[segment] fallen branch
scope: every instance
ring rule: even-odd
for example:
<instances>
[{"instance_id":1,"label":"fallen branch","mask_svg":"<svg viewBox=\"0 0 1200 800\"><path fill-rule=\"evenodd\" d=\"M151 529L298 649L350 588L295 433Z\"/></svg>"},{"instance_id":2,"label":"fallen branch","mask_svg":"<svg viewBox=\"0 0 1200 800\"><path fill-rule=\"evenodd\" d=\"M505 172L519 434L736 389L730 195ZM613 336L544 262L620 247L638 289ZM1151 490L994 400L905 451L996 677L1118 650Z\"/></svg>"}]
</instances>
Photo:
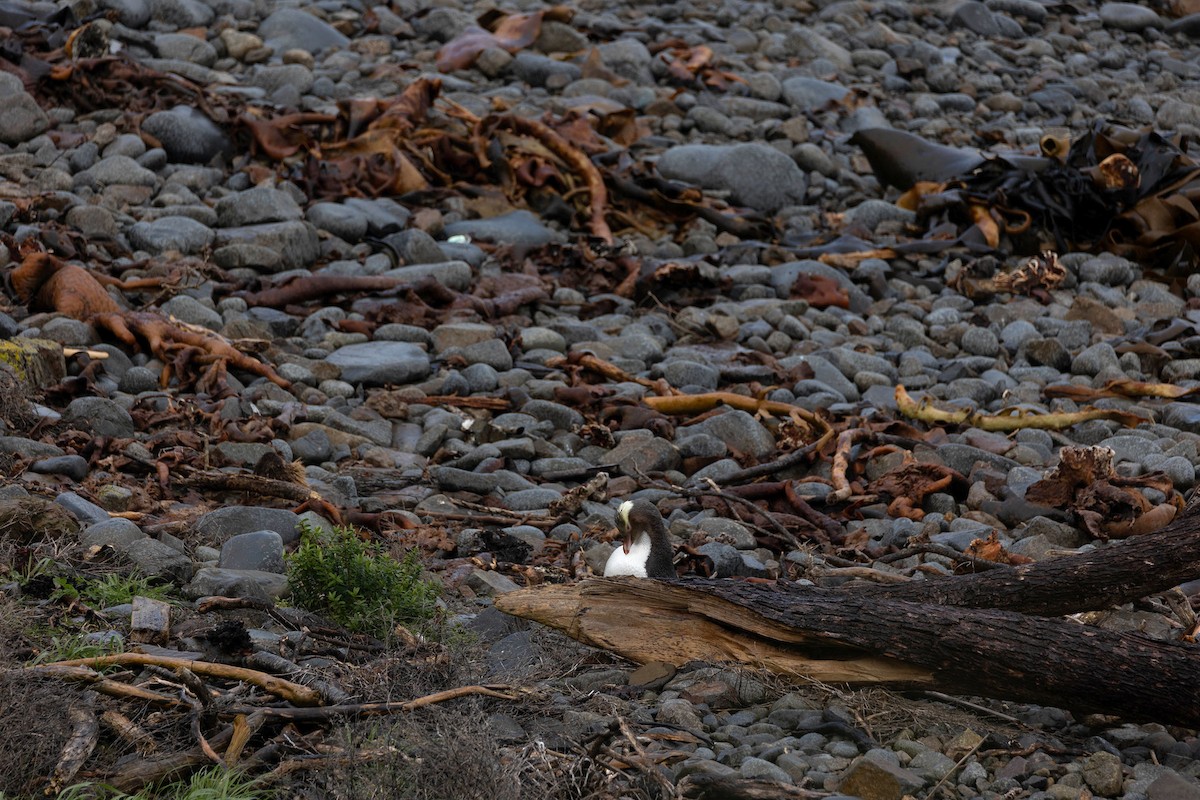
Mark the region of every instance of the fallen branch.
<instances>
[{"instance_id":1,"label":"fallen branch","mask_svg":"<svg viewBox=\"0 0 1200 800\"><path fill-rule=\"evenodd\" d=\"M1133 413L1119 410L1090 408L1074 412L1053 412L1041 413L1010 409L991 415L968 409L949 411L934 407L927 399L918 401L911 397L901 384L895 388L895 397L899 412L905 416L933 424L964 425L986 431L1004 432L1028 429L1059 430L1091 420L1111 420L1129 427L1135 427L1150 420Z\"/></svg>"},{"instance_id":2,"label":"fallen branch","mask_svg":"<svg viewBox=\"0 0 1200 800\"><path fill-rule=\"evenodd\" d=\"M25 672L54 674L52 669L62 667L80 667L101 668L107 666L152 665L174 670L182 667L199 674L249 683L296 705L313 706L320 704L320 694L312 689L259 671L229 665L139 653L120 653L101 656L55 662L22 668Z\"/></svg>"},{"instance_id":3,"label":"fallen branch","mask_svg":"<svg viewBox=\"0 0 1200 800\"><path fill-rule=\"evenodd\" d=\"M63 747L49 783L47 794L56 794L72 782L79 770L95 748L99 740L99 725L96 715L92 709L77 705L72 705L67 710L67 716L72 728L71 734Z\"/></svg>"},{"instance_id":4,"label":"fallen branch","mask_svg":"<svg viewBox=\"0 0 1200 800\"><path fill-rule=\"evenodd\" d=\"M1035 618L1009 611L939 606L882 596L887 590L905 591L921 581L864 592L837 591L720 580L663 581L626 578L585 580L569 586L552 585L514 591L495 598L497 609L563 630L580 641L607 649L641 663L658 660L678 665L693 660L757 665L779 674L826 682L944 689L1193 727L1200 725L1200 663L1194 647L1095 629L1068 620Z\"/></svg>"},{"instance_id":5,"label":"fallen branch","mask_svg":"<svg viewBox=\"0 0 1200 800\"><path fill-rule=\"evenodd\" d=\"M1170 384L1141 382L1128 379L1116 379L1108 382L1101 387L1095 388L1070 384L1058 384L1047 386L1042 390L1045 397L1052 398L1067 398L1077 401L1086 401L1111 397L1154 397L1172 399L1194 396L1200 393L1200 386L1192 387L1183 387Z\"/></svg>"},{"instance_id":6,"label":"fallen branch","mask_svg":"<svg viewBox=\"0 0 1200 800\"><path fill-rule=\"evenodd\" d=\"M718 391L691 395L675 395L643 398L642 402L651 408L665 414L680 415L701 413L723 405L752 413L789 417L808 432L811 437L819 437L827 431L829 426L820 416L798 406L782 402L755 398L730 392Z\"/></svg>"}]
</instances>

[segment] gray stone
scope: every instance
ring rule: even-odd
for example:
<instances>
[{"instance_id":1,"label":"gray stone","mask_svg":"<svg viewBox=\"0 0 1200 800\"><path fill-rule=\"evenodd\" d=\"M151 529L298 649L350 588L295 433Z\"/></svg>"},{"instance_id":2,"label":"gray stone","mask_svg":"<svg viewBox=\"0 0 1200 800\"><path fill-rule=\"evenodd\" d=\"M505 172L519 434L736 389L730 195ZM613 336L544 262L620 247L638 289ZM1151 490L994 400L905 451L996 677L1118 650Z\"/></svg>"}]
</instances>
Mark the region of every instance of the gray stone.
<instances>
[{"instance_id":1,"label":"gray stone","mask_svg":"<svg viewBox=\"0 0 1200 800\"><path fill-rule=\"evenodd\" d=\"M114 401L99 397L81 397L72 400L63 413L63 421L69 423L77 423L85 425L88 432L94 435L118 438L131 438L135 432L133 420L129 413Z\"/></svg>"},{"instance_id":2,"label":"gray stone","mask_svg":"<svg viewBox=\"0 0 1200 800\"><path fill-rule=\"evenodd\" d=\"M1100 19L1106 26L1129 32L1140 32L1150 28L1163 28L1164 22L1161 17L1152 9L1141 4L1124 2L1107 2L1100 5L1099 14Z\"/></svg>"},{"instance_id":3,"label":"gray stone","mask_svg":"<svg viewBox=\"0 0 1200 800\"><path fill-rule=\"evenodd\" d=\"M513 75L532 86L544 86L551 77L560 76L565 83L579 79L581 75L581 68L576 64L570 62L553 59L541 54L526 51L518 52L508 66Z\"/></svg>"},{"instance_id":4,"label":"gray stone","mask_svg":"<svg viewBox=\"0 0 1200 800\"><path fill-rule=\"evenodd\" d=\"M349 39L329 24L306 12L292 8L282 8L275 11L259 24L257 32L277 53L293 49L304 50L315 54L326 49L344 49L349 43Z\"/></svg>"},{"instance_id":5,"label":"gray stone","mask_svg":"<svg viewBox=\"0 0 1200 800\"><path fill-rule=\"evenodd\" d=\"M424 231L414 228L397 233L387 237L384 241L395 253L404 265L429 264L437 264L447 262L447 257L434 238Z\"/></svg>"},{"instance_id":6,"label":"gray stone","mask_svg":"<svg viewBox=\"0 0 1200 800\"><path fill-rule=\"evenodd\" d=\"M509 509L519 511L528 511L546 509L549 505L562 497L562 493L554 489L537 488L513 492L505 496L502 501L502 505Z\"/></svg>"},{"instance_id":7,"label":"gray stone","mask_svg":"<svg viewBox=\"0 0 1200 800\"><path fill-rule=\"evenodd\" d=\"M417 345L405 342L374 341L348 345L331 352L325 360L340 369L342 379L350 383L372 385L395 384L407 384L423 379L430 374L431 368L428 354Z\"/></svg>"},{"instance_id":8,"label":"gray stone","mask_svg":"<svg viewBox=\"0 0 1200 800\"><path fill-rule=\"evenodd\" d=\"M447 236L458 236L463 235L491 243L536 246L552 243L561 243L566 241L566 235L544 225L537 216L527 210L519 210L488 218L455 222L445 226L444 231Z\"/></svg>"},{"instance_id":9,"label":"gray stone","mask_svg":"<svg viewBox=\"0 0 1200 800\"><path fill-rule=\"evenodd\" d=\"M171 26L177 29L190 28L202 28L208 26L214 18L214 11L199 0L149 0L151 16L155 21Z\"/></svg>"},{"instance_id":10,"label":"gray stone","mask_svg":"<svg viewBox=\"0 0 1200 800\"><path fill-rule=\"evenodd\" d=\"M1123 793L1123 771L1120 757L1105 751L1097 751L1086 757L1082 763L1082 775L1086 783L1096 794L1107 797L1115 797Z\"/></svg>"},{"instance_id":11,"label":"gray stone","mask_svg":"<svg viewBox=\"0 0 1200 800\"><path fill-rule=\"evenodd\" d=\"M519 589L521 587L509 578L497 572L490 570L483 570L475 569L465 582L479 596L495 596Z\"/></svg>"},{"instance_id":12,"label":"gray stone","mask_svg":"<svg viewBox=\"0 0 1200 800\"><path fill-rule=\"evenodd\" d=\"M1193 781L1188 780L1176 772L1166 772L1153 779L1146 789L1147 800L1200 800L1200 785Z\"/></svg>"},{"instance_id":13,"label":"gray stone","mask_svg":"<svg viewBox=\"0 0 1200 800\"><path fill-rule=\"evenodd\" d=\"M838 790L844 794L859 797L882 798L893 798L897 800L906 795L913 794L926 783L919 775L894 763L895 755L891 752L875 749L856 759L843 775L838 785Z\"/></svg>"},{"instance_id":14,"label":"gray stone","mask_svg":"<svg viewBox=\"0 0 1200 800\"><path fill-rule=\"evenodd\" d=\"M618 465L622 472L632 477L655 472L660 472L677 468L680 462L679 452L673 444L661 438L650 435L632 436L626 435L607 456L606 460Z\"/></svg>"},{"instance_id":15,"label":"gray stone","mask_svg":"<svg viewBox=\"0 0 1200 800\"><path fill-rule=\"evenodd\" d=\"M247 570L236 570L208 567L197 570L189 583L182 587L182 592L186 597L194 599L210 596L238 597L270 602L286 594L287 590L287 581L286 576L276 573Z\"/></svg>"},{"instance_id":16,"label":"gray stone","mask_svg":"<svg viewBox=\"0 0 1200 800\"><path fill-rule=\"evenodd\" d=\"M664 151L657 164L657 169L664 177L688 182L705 188L729 191L734 202L762 211L774 212L785 206L802 203L807 189L805 177L793 160L775 148L758 142L733 145L709 145L699 144L679 145Z\"/></svg>"},{"instance_id":17,"label":"gray stone","mask_svg":"<svg viewBox=\"0 0 1200 800\"><path fill-rule=\"evenodd\" d=\"M248 506L228 506L208 513L199 518L195 525L194 532L196 539L219 546L235 535L265 530L274 531L280 535L284 544L289 545L298 541L300 537L300 518L292 512L285 509L278 509Z\"/></svg>"},{"instance_id":18,"label":"gray stone","mask_svg":"<svg viewBox=\"0 0 1200 800\"><path fill-rule=\"evenodd\" d=\"M295 220L280 222L217 229L215 245L220 248L239 244L257 246L278 254L278 266L283 269L307 268L316 262L320 254L319 240L315 228L307 222Z\"/></svg>"},{"instance_id":19,"label":"gray stone","mask_svg":"<svg viewBox=\"0 0 1200 800\"><path fill-rule=\"evenodd\" d=\"M509 470L501 470L491 473L477 473L453 467L441 466L430 469L430 474L435 483L443 489L453 491L457 490L468 491L481 495L491 494L497 490L512 492L536 488L537 486L522 476Z\"/></svg>"},{"instance_id":20,"label":"gray stone","mask_svg":"<svg viewBox=\"0 0 1200 800\"><path fill-rule=\"evenodd\" d=\"M385 273L386 277L398 278L406 282L415 282L427 277L431 277L438 282L452 289L463 291L468 290L473 281L473 272L471 267L467 262L460 260L452 260L434 263L416 264L395 268Z\"/></svg>"},{"instance_id":21,"label":"gray stone","mask_svg":"<svg viewBox=\"0 0 1200 800\"><path fill-rule=\"evenodd\" d=\"M1170 477L1176 489L1183 490L1190 489L1196 482L1196 471L1192 461L1182 456L1174 456L1165 459L1154 467L1157 471L1161 471Z\"/></svg>"},{"instance_id":22,"label":"gray stone","mask_svg":"<svg viewBox=\"0 0 1200 800\"><path fill-rule=\"evenodd\" d=\"M513 368L513 359L505 343L497 338L468 345L462 349L461 355L470 364L486 364L499 371L506 371Z\"/></svg>"},{"instance_id":23,"label":"gray stone","mask_svg":"<svg viewBox=\"0 0 1200 800\"><path fill-rule=\"evenodd\" d=\"M290 193L282 190L262 186L222 197L216 204L215 209L219 227L232 227L303 219L304 213Z\"/></svg>"},{"instance_id":24,"label":"gray stone","mask_svg":"<svg viewBox=\"0 0 1200 800\"><path fill-rule=\"evenodd\" d=\"M1070 367L1072 374L1094 376L1107 369L1121 370L1119 359L1112 346L1107 342L1099 342L1081 351L1072 361Z\"/></svg>"},{"instance_id":25,"label":"gray stone","mask_svg":"<svg viewBox=\"0 0 1200 800\"><path fill-rule=\"evenodd\" d=\"M717 389L720 378L720 373L718 369L708 364L704 364L693 361L674 360L663 365L663 377L671 386L679 388L691 386L710 391Z\"/></svg>"},{"instance_id":26,"label":"gray stone","mask_svg":"<svg viewBox=\"0 0 1200 800\"><path fill-rule=\"evenodd\" d=\"M714 416L690 427L694 434L708 434L725 443L731 451L756 459L761 460L775 452L775 442L773 436L755 417L742 410L730 410Z\"/></svg>"},{"instance_id":27,"label":"gray stone","mask_svg":"<svg viewBox=\"0 0 1200 800\"><path fill-rule=\"evenodd\" d=\"M820 111L832 103L838 103L849 94L849 90L839 84L808 77L798 76L782 81L782 94L789 104L801 111Z\"/></svg>"},{"instance_id":28,"label":"gray stone","mask_svg":"<svg viewBox=\"0 0 1200 800\"><path fill-rule=\"evenodd\" d=\"M657 722L679 727L685 730L703 731L704 727L692 703L682 699L669 699L661 702L656 715Z\"/></svg>"},{"instance_id":29,"label":"gray stone","mask_svg":"<svg viewBox=\"0 0 1200 800\"><path fill-rule=\"evenodd\" d=\"M936 750L926 750L914 756L906 767L929 782L935 782L940 780L948 774L955 766L955 760Z\"/></svg>"},{"instance_id":30,"label":"gray stone","mask_svg":"<svg viewBox=\"0 0 1200 800\"><path fill-rule=\"evenodd\" d=\"M57 446L52 444L15 436L0 436L0 452L7 454L31 459L61 456L66 453Z\"/></svg>"},{"instance_id":31,"label":"gray stone","mask_svg":"<svg viewBox=\"0 0 1200 800\"><path fill-rule=\"evenodd\" d=\"M130 394L138 394L149 391L153 391L159 388L159 375L154 371L145 367L133 366L120 377L118 387L120 391Z\"/></svg>"},{"instance_id":32,"label":"gray stone","mask_svg":"<svg viewBox=\"0 0 1200 800\"><path fill-rule=\"evenodd\" d=\"M846 214L846 222L861 227L867 231L872 232L881 224L888 222L894 223L898 222L907 224L915 221L915 212L903 208L893 203L878 199L872 198L863 201L849 210Z\"/></svg>"},{"instance_id":33,"label":"gray stone","mask_svg":"<svg viewBox=\"0 0 1200 800\"><path fill-rule=\"evenodd\" d=\"M58 495L54 502L62 507L81 523L87 525L106 521L110 519L109 513L99 506L81 497L73 492L65 492Z\"/></svg>"},{"instance_id":34,"label":"gray stone","mask_svg":"<svg viewBox=\"0 0 1200 800\"><path fill-rule=\"evenodd\" d=\"M368 234L374 237L383 237L401 230L407 225L411 217L411 212L406 208L390 198L383 197L371 199L365 198L349 198L344 201L344 205L363 214L368 223Z\"/></svg>"},{"instance_id":35,"label":"gray stone","mask_svg":"<svg viewBox=\"0 0 1200 800\"><path fill-rule=\"evenodd\" d=\"M224 321L219 313L194 298L187 295L177 295L161 306L162 312L183 322L208 328L218 332L224 326Z\"/></svg>"},{"instance_id":36,"label":"gray stone","mask_svg":"<svg viewBox=\"0 0 1200 800\"><path fill-rule=\"evenodd\" d=\"M744 565L741 552L730 545L714 541L710 541L697 548L697 552L713 560L715 577L730 577L742 574Z\"/></svg>"},{"instance_id":37,"label":"gray stone","mask_svg":"<svg viewBox=\"0 0 1200 800\"><path fill-rule=\"evenodd\" d=\"M108 546L119 547L139 539L148 538L146 534L132 521L122 518L110 518L90 525L81 533L81 543L87 548Z\"/></svg>"},{"instance_id":38,"label":"gray stone","mask_svg":"<svg viewBox=\"0 0 1200 800\"><path fill-rule=\"evenodd\" d=\"M478 343L495 339L497 335L497 329L492 325L483 323L461 322L450 322L435 327L430 333L434 352L441 357L449 348L463 348Z\"/></svg>"},{"instance_id":39,"label":"gray stone","mask_svg":"<svg viewBox=\"0 0 1200 800\"><path fill-rule=\"evenodd\" d=\"M154 172L141 166L132 158L122 155L115 155L100 160L91 167L76 174L74 178L75 184L96 188L102 188L112 185L128 185L152 187L157 185L158 178Z\"/></svg>"},{"instance_id":40,"label":"gray stone","mask_svg":"<svg viewBox=\"0 0 1200 800\"><path fill-rule=\"evenodd\" d=\"M259 67L252 75L249 83L266 91L269 95L280 97L287 95L302 96L312 89L314 82L313 72L306 66L296 63L289 64L276 64Z\"/></svg>"},{"instance_id":41,"label":"gray stone","mask_svg":"<svg viewBox=\"0 0 1200 800\"><path fill-rule=\"evenodd\" d=\"M156 36L154 41L159 53L162 58L187 61L208 67L212 67L217 58L216 49L206 41L198 37L185 34L173 33L164 33Z\"/></svg>"},{"instance_id":42,"label":"gray stone","mask_svg":"<svg viewBox=\"0 0 1200 800\"><path fill-rule=\"evenodd\" d=\"M320 202L309 207L306 213L306 219L318 229L326 231L347 242L356 243L364 238L368 229L368 219L358 210L340 203Z\"/></svg>"},{"instance_id":43,"label":"gray stone","mask_svg":"<svg viewBox=\"0 0 1200 800\"><path fill-rule=\"evenodd\" d=\"M793 779L786 771L766 760L755 757L750 757L743 760L738 770L744 778L768 780L791 785Z\"/></svg>"},{"instance_id":44,"label":"gray stone","mask_svg":"<svg viewBox=\"0 0 1200 800\"><path fill-rule=\"evenodd\" d=\"M88 475L89 467L87 460L77 455L65 455L38 460L29 466L30 471L42 474L53 474L62 475L76 481L81 481Z\"/></svg>"},{"instance_id":45,"label":"gray stone","mask_svg":"<svg viewBox=\"0 0 1200 800\"><path fill-rule=\"evenodd\" d=\"M49 119L33 97L23 91L0 95L0 100L4 107L4 112L0 116L0 142L9 145L17 145L45 132L49 126Z\"/></svg>"},{"instance_id":46,"label":"gray stone","mask_svg":"<svg viewBox=\"0 0 1200 800\"><path fill-rule=\"evenodd\" d=\"M165 216L150 222L139 222L130 227L128 234L131 243L135 247L155 255L169 251L177 251L185 255L197 254L212 244L215 239L215 233L209 227L189 217L181 216Z\"/></svg>"},{"instance_id":47,"label":"gray stone","mask_svg":"<svg viewBox=\"0 0 1200 800\"><path fill-rule=\"evenodd\" d=\"M626 37L602 44L597 48L600 59L603 65L621 77L639 84L651 83L653 79L650 70L652 56L644 43L631 37Z\"/></svg>"},{"instance_id":48,"label":"gray stone","mask_svg":"<svg viewBox=\"0 0 1200 800\"><path fill-rule=\"evenodd\" d=\"M148 0L100 0L99 4L101 8L110 9L116 13L118 22L130 28L141 29L150 21L150 8Z\"/></svg>"},{"instance_id":49,"label":"gray stone","mask_svg":"<svg viewBox=\"0 0 1200 800\"><path fill-rule=\"evenodd\" d=\"M960 344L964 351L973 355L993 357L999 355L1000 343L998 338L990 329L972 326L963 333Z\"/></svg>"},{"instance_id":50,"label":"gray stone","mask_svg":"<svg viewBox=\"0 0 1200 800\"><path fill-rule=\"evenodd\" d=\"M1007 474L1011 470L1019 468L1021 465L1011 459L968 445L956 443L946 443L938 446L936 450L937 455L945 465L965 476L969 474L976 463L980 462L1003 471Z\"/></svg>"},{"instance_id":51,"label":"gray stone","mask_svg":"<svg viewBox=\"0 0 1200 800\"><path fill-rule=\"evenodd\" d=\"M116 545L116 549L132 562L140 574L147 578L167 580L181 585L192 578L192 562L186 555L162 541L147 537L139 539L135 539Z\"/></svg>"},{"instance_id":52,"label":"gray stone","mask_svg":"<svg viewBox=\"0 0 1200 800\"><path fill-rule=\"evenodd\" d=\"M284 573L285 567L283 541L278 532L270 530L262 530L232 536L221 547L218 567L222 568L242 570L255 570L278 573Z\"/></svg>"}]
</instances>

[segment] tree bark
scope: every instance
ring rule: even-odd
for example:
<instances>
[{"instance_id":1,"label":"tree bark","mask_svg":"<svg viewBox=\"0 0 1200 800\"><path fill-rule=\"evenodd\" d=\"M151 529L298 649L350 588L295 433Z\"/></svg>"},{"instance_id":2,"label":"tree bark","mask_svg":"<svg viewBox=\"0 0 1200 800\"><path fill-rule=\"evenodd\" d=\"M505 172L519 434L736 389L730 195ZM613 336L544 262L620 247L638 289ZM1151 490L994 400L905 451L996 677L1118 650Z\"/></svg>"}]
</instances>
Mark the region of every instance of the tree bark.
<instances>
[{"instance_id":1,"label":"tree bark","mask_svg":"<svg viewBox=\"0 0 1200 800\"><path fill-rule=\"evenodd\" d=\"M824 681L906 687L935 685L945 689L1194 727L1200 726L1200 651L1193 647L1095 629L1065 620L1036 618L1009 611L940 606L880 596L791 587L786 592L767 585L727 581L656 581L641 579L588 579L573 585L521 590L496 598L499 609L561 629L579 640L614 651L637 662L662 661L678 664L695 659L753 664L784 674L798 674Z\"/></svg>"}]
</instances>

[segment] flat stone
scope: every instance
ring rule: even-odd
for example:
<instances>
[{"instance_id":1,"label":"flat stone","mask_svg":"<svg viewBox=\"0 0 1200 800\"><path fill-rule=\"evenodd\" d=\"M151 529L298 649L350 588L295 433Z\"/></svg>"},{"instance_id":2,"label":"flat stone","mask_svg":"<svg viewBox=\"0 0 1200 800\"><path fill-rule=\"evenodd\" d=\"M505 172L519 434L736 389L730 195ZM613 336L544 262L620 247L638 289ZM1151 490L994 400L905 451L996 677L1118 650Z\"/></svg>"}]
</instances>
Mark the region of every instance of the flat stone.
<instances>
[{"instance_id":1,"label":"flat stone","mask_svg":"<svg viewBox=\"0 0 1200 800\"><path fill-rule=\"evenodd\" d=\"M756 459L761 460L774 453L776 446L773 435L754 416L742 410L729 410L690 427L692 435L706 434L724 442L730 451Z\"/></svg>"},{"instance_id":2,"label":"flat stone","mask_svg":"<svg viewBox=\"0 0 1200 800\"><path fill-rule=\"evenodd\" d=\"M138 222L129 228L128 233L131 243L137 248L153 254L158 254L169 251L177 251L186 255L199 253L213 243L216 237L215 232L205 224L186 216L167 216L148 222Z\"/></svg>"},{"instance_id":3,"label":"flat stone","mask_svg":"<svg viewBox=\"0 0 1200 800\"><path fill-rule=\"evenodd\" d=\"M661 472L679 467L680 459L679 452L672 443L655 436L626 436L608 453L606 460L617 464L623 473L632 477L655 472Z\"/></svg>"},{"instance_id":4,"label":"flat stone","mask_svg":"<svg viewBox=\"0 0 1200 800\"><path fill-rule=\"evenodd\" d=\"M187 556L169 545L156 539L147 537L133 539L115 545L115 548L134 564L140 574L147 578L167 580L179 584L187 582L192 576L192 562Z\"/></svg>"},{"instance_id":5,"label":"flat stone","mask_svg":"<svg viewBox=\"0 0 1200 800\"><path fill-rule=\"evenodd\" d=\"M89 467L87 460L77 455L66 455L39 460L30 465L30 471L41 474L51 474L62 475L76 481L81 481L88 475Z\"/></svg>"},{"instance_id":6,"label":"flat stone","mask_svg":"<svg viewBox=\"0 0 1200 800\"><path fill-rule=\"evenodd\" d=\"M853 762L838 784L838 791L865 800L897 800L920 789L926 782L913 772L897 765L871 751Z\"/></svg>"},{"instance_id":7,"label":"flat stone","mask_svg":"<svg viewBox=\"0 0 1200 800\"><path fill-rule=\"evenodd\" d=\"M268 530L233 535L221 547L218 567L222 568L244 570L255 570L278 573L285 572L284 550L282 537L277 532Z\"/></svg>"},{"instance_id":8,"label":"flat stone","mask_svg":"<svg viewBox=\"0 0 1200 800\"><path fill-rule=\"evenodd\" d=\"M257 246L279 254L279 267L283 269L296 269L309 267L316 262L321 252L316 229L309 223L299 220L286 221L216 229L215 246L221 248L239 244Z\"/></svg>"},{"instance_id":9,"label":"flat stone","mask_svg":"<svg viewBox=\"0 0 1200 800\"><path fill-rule=\"evenodd\" d=\"M340 368L342 380L355 384L373 385L414 383L427 377L431 371L429 355L419 346L408 342L374 341L348 345L331 352L325 361Z\"/></svg>"},{"instance_id":10,"label":"flat stone","mask_svg":"<svg viewBox=\"0 0 1200 800\"><path fill-rule=\"evenodd\" d=\"M657 163L657 169L665 178L685 181L705 188L729 191L735 203L768 212L774 212L785 206L803 203L807 186L805 176L790 157L768 145L756 143L733 145L713 145L699 144L677 145L664 152Z\"/></svg>"},{"instance_id":11,"label":"flat stone","mask_svg":"<svg viewBox=\"0 0 1200 800\"><path fill-rule=\"evenodd\" d=\"M81 533L81 543L86 547L100 547L107 546L120 547L134 541L149 537L132 521L122 518L112 518L91 524Z\"/></svg>"},{"instance_id":12,"label":"flat stone","mask_svg":"<svg viewBox=\"0 0 1200 800\"><path fill-rule=\"evenodd\" d=\"M477 569L466 580L467 585L478 595L485 596L493 596L520 589L519 585L507 577L497 572L490 570L485 571Z\"/></svg>"},{"instance_id":13,"label":"flat stone","mask_svg":"<svg viewBox=\"0 0 1200 800\"><path fill-rule=\"evenodd\" d=\"M566 235L545 226L538 217L526 210L519 210L486 219L464 220L446 225L444 231L447 236L467 236L492 243L537 246L553 243L561 243L566 241Z\"/></svg>"},{"instance_id":14,"label":"flat stone","mask_svg":"<svg viewBox=\"0 0 1200 800\"><path fill-rule=\"evenodd\" d=\"M280 535L284 544L289 545L298 541L300 537L300 518L290 510L248 506L227 506L210 512L200 517L195 524L194 532L195 538L221 545L235 535L265 530L274 531Z\"/></svg>"},{"instance_id":15,"label":"flat stone","mask_svg":"<svg viewBox=\"0 0 1200 800\"><path fill-rule=\"evenodd\" d=\"M194 599L209 596L240 597L268 602L287 594L287 577L277 573L248 570L237 570L206 567L197 570L191 581L181 588L184 596Z\"/></svg>"},{"instance_id":16,"label":"flat stone","mask_svg":"<svg viewBox=\"0 0 1200 800\"><path fill-rule=\"evenodd\" d=\"M215 207L219 227L230 227L296 220L303 218L304 213L291 194L285 191L264 186L260 186L225 196L218 200Z\"/></svg>"},{"instance_id":17,"label":"flat stone","mask_svg":"<svg viewBox=\"0 0 1200 800\"><path fill-rule=\"evenodd\" d=\"M112 400L99 397L82 397L72 400L63 413L63 422L86 425L86 430L95 435L119 438L130 438L134 436L135 430L133 420L128 411Z\"/></svg>"},{"instance_id":18,"label":"flat stone","mask_svg":"<svg viewBox=\"0 0 1200 800\"><path fill-rule=\"evenodd\" d=\"M259 24L257 34L277 52L295 49L305 50L314 54L326 49L343 49L349 44L349 39L332 26L312 14L294 8L282 8L275 11Z\"/></svg>"}]
</instances>

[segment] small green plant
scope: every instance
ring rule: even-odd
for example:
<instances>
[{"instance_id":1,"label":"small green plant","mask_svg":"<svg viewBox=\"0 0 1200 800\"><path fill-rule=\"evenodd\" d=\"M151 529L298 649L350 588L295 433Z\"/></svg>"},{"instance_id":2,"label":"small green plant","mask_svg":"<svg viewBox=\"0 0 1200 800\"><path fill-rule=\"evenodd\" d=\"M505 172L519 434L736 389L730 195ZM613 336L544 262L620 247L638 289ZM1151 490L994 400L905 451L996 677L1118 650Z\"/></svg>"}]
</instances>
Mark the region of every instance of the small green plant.
<instances>
[{"instance_id":1,"label":"small green plant","mask_svg":"<svg viewBox=\"0 0 1200 800\"><path fill-rule=\"evenodd\" d=\"M43 648L32 663L39 664L85 658L91 658L118 652L120 641L115 638L94 638L82 633L55 635L51 637L49 645Z\"/></svg>"},{"instance_id":2,"label":"small green plant","mask_svg":"<svg viewBox=\"0 0 1200 800\"><path fill-rule=\"evenodd\" d=\"M134 596L141 596L153 599L166 600L168 596L168 587L151 585L148 579L139 575L123 575L111 573L99 579L88 581L80 591L88 603L101 609L131 602Z\"/></svg>"},{"instance_id":3,"label":"small green plant","mask_svg":"<svg viewBox=\"0 0 1200 800\"><path fill-rule=\"evenodd\" d=\"M377 545L363 541L353 529L338 527L326 533L306 527L302 534L301 545L288 560L288 578L293 600L299 606L327 616L351 630L383 636L393 623L409 624L422 622L433 615L439 591L437 584L424 575L416 550L411 551L399 562Z\"/></svg>"},{"instance_id":4,"label":"small green plant","mask_svg":"<svg viewBox=\"0 0 1200 800\"><path fill-rule=\"evenodd\" d=\"M121 792L106 784L90 783L75 784L66 788L57 795L59 800L267 800L274 795L270 790L256 788L254 781L241 772L214 765L196 772L187 780L161 785L152 790L147 789L133 795ZM0 800L5 800L6 796L0 792Z\"/></svg>"}]
</instances>

